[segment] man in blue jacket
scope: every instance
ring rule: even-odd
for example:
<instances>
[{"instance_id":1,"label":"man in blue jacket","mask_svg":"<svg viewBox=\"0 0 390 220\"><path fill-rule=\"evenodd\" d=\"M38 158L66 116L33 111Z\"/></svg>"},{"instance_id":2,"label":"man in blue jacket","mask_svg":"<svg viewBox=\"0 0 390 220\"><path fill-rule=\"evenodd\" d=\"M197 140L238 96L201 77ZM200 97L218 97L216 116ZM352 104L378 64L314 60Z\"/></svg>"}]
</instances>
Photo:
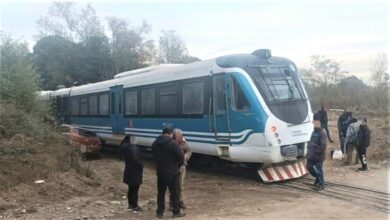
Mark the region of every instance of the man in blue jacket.
<instances>
[{"instance_id":1,"label":"man in blue jacket","mask_svg":"<svg viewBox=\"0 0 390 220\"><path fill-rule=\"evenodd\" d=\"M323 162L325 159L325 154L327 142L327 137L326 132L321 126L321 115L316 112L313 117L314 130L312 134L308 145L307 158L307 168L309 172L315 179L314 185L318 191L324 190L324 183Z\"/></svg>"},{"instance_id":2,"label":"man in blue jacket","mask_svg":"<svg viewBox=\"0 0 390 220\"><path fill-rule=\"evenodd\" d=\"M173 130L169 128L164 128L162 134L153 142L152 147L153 156L154 156L156 164L158 190L157 201L158 208L156 212L158 218L162 218L165 208L165 194L168 186L172 199L173 215L173 218L182 217L186 215L180 211L180 205L179 201L180 191L179 179L180 173L180 168L184 163L184 155L183 151L177 142L173 138Z\"/></svg>"}]
</instances>

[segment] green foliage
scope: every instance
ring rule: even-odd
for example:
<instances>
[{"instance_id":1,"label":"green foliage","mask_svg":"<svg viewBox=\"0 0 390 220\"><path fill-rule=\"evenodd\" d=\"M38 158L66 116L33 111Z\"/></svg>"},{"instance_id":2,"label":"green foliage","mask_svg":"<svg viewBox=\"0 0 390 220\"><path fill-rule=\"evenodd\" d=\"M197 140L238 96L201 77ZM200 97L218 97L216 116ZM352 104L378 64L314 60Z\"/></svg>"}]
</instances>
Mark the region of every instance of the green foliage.
<instances>
[{"instance_id":1,"label":"green foliage","mask_svg":"<svg viewBox=\"0 0 390 220\"><path fill-rule=\"evenodd\" d=\"M61 85L70 86L75 80L77 76L75 68L77 51L77 45L71 41L63 37L59 36L48 36L41 39L37 42L33 48L33 64L36 70L41 76L42 81L43 89L55 89L57 85Z\"/></svg>"},{"instance_id":2,"label":"green foliage","mask_svg":"<svg viewBox=\"0 0 390 220\"><path fill-rule=\"evenodd\" d=\"M4 34L2 34L0 45L1 55L0 59L1 63L0 76L0 108L5 103L12 103L19 108L25 111L30 112L37 110L36 99L36 93L39 89L38 84L38 77L32 67L27 45L25 42L19 42L12 39Z\"/></svg>"}]
</instances>

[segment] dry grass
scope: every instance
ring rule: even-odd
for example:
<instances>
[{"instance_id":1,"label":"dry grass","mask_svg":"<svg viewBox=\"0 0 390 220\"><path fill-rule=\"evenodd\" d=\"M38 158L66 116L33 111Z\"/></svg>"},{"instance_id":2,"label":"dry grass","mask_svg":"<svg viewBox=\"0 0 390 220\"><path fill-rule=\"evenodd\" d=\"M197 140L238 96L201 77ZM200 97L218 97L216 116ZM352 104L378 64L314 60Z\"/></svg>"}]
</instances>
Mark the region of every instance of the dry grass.
<instances>
[{"instance_id":1,"label":"dry grass","mask_svg":"<svg viewBox=\"0 0 390 220\"><path fill-rule=\"evenodd\" d=\"M40 179L45 179L57 172L69 171L71 169L80 170L79 156L75 149L68 145L63 137L57 130L55 126L48 123L44 122L43 114L27 114L23 111L16 108L12 105L8 104L2 104L0 110L0 189L6 189L22 183L31 183L35 180Z\"/></svg>"}]
</instances>

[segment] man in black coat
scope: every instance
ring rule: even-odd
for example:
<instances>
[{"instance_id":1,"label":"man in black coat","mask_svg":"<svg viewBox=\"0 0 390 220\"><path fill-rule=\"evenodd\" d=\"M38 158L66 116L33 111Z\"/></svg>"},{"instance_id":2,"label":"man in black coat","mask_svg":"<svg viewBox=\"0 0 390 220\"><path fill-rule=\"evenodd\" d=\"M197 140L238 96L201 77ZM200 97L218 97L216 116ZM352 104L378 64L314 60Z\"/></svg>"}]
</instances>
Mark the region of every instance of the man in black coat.
<instances>
[{"instance_id":1,"label":"man in black coat","mask_svg":"<svg viewBox=\"0 0 390 220\"><path fill-rule=\"evenodd\" d=\"M359 158L363 166L356 171L361 172L368 171L366 154L366 150L367 148L370 144L370 138L371 134L370 130L367 125L367 120L368 119L364 118L359 128L359 131L357 137L357 147Z\"/></svg>"},{"instance_id":2,"label":"man in black coat","mask_svg":"<svg viewBox=\"0 0 390 220\"><path fill-rule=\"evenodd\" d=\"M320 111L319 112L320 116L321 114L321 120L320 118L321 123L321 127L324 128L328 137L328 139L331 143L335 143L334 142L331 138L328 126L328 115L327 110L323 104Z\"/></svg>"},{"instance_id":3,"label":"man in black coat","mask_svg":"<svg viewBox=\"0 0 390 220\"><path fill-rule=\"evenodd\" d=\"M338 128L340 144L340 148L343 154L345 154L344 145L345 145L346 137L347 130L349 126L352 122L353 117L352 116L352 112L343 112L340 116L338 120Z\"/></svg>"},{"instance_id":4,"label":"man in black coat","mask_svg":"<svg viewBox=\"0 0 390 220\"><path fill-rule=\"evenodd\" d=\"M165 195L167 187L168 187L171 194L173 210L173 217L182 217L186 215L180 211L179 196L180 191L179 179L180 171L180 167L184 162L184 155L183 151L176 141L173 140L173 130L169 128L164 128L162 134L153 142L152 147L153 156L154 156L156 164L157 177L158 193L157 198L158 208L156 212L158 218L162 218L165 208Z\"/></svg>"},{"instance_id":5,"label":"man in black coat","mask_svg":"<svg viewBox=\"0 0 390 220\"><path fill-rule=\"evenodd\" d=\"M324 183L323 162L325 159L325 154L327 142L327 137L326 132L321 126L321 121L320 123L321 118L320 114L316 113L313 118L314 128L312 135L308 145L307 156L307 168L309 172L315 179L314 185L318 191L324 190Z\"/></svg>"},{"instance_id":6,"label":"man in black coat","mask_svg":"<svg viewBox=\"0 0 390 220\"><path fill-rule=\"evenodd\" d=\"M138 145L131 144L131 139L128 135L124 140L121 145L121 152L123 157L125 161L125 166L123 178L123 182L128 185L128 195L127 193L128 201L128 209L135 213L143 210L138 206L138 193L141 183L142 185L143 165L141 159L140 151Z\"/></svg>"}]
</instances>

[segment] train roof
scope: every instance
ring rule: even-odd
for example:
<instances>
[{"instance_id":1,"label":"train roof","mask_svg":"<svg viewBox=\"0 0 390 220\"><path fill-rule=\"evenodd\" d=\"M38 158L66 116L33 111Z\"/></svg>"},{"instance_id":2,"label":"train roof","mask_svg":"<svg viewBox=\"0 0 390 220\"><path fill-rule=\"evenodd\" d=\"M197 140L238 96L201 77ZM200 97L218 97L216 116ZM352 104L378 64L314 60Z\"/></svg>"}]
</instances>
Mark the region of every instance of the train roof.
<instances>
[{"instance_id":1,"label":"train roof","mask_svg":"<svg viewBox=\"0 0 390 220\"><path fill-rule=\"evenodd\" d=\"M174 64L169 65L165 64L128 71L117 74L114 79L79 86L75 86L70 88L65 88L54 91L50 96L61 96L70 94L75 95L79 95L109 91L110 87L118 85L123 85L124 88L147 85L184 79L194 78L211 75L211 74L216 73L223 72L223 68L236 67L242 68L246 65L255 64L269 64L269 60L272 58L272 62L278 63L282 61L288 61L287 59L278 57L272 57L270 50L263 49L252 52L252 54L239 54L224 56L218 58L195 62L193 63L180 65Z\"/></svg>"},{"instance_id":2,"label":"train roof","mask_svg":"<svg viewBox=\"0 0 390 220\"><path fill-rule=\"evenodd\" d=\"M201 61L183 65L177 65L169 67L165 65L161 68L153 68L149 71L142 72L142 74L128 74L130 75L123 74L122 76L109 80L78 86L56 90L51 96L59 96L68 95L70 91L74 95L79 95L109 91L110 87L118 85L123 85L124 88L146 85L184 79L200 77L210 75L213 71L217 71L222 68L217 66L214 58L209 60Z\"/></svg>"}]
</instances>

